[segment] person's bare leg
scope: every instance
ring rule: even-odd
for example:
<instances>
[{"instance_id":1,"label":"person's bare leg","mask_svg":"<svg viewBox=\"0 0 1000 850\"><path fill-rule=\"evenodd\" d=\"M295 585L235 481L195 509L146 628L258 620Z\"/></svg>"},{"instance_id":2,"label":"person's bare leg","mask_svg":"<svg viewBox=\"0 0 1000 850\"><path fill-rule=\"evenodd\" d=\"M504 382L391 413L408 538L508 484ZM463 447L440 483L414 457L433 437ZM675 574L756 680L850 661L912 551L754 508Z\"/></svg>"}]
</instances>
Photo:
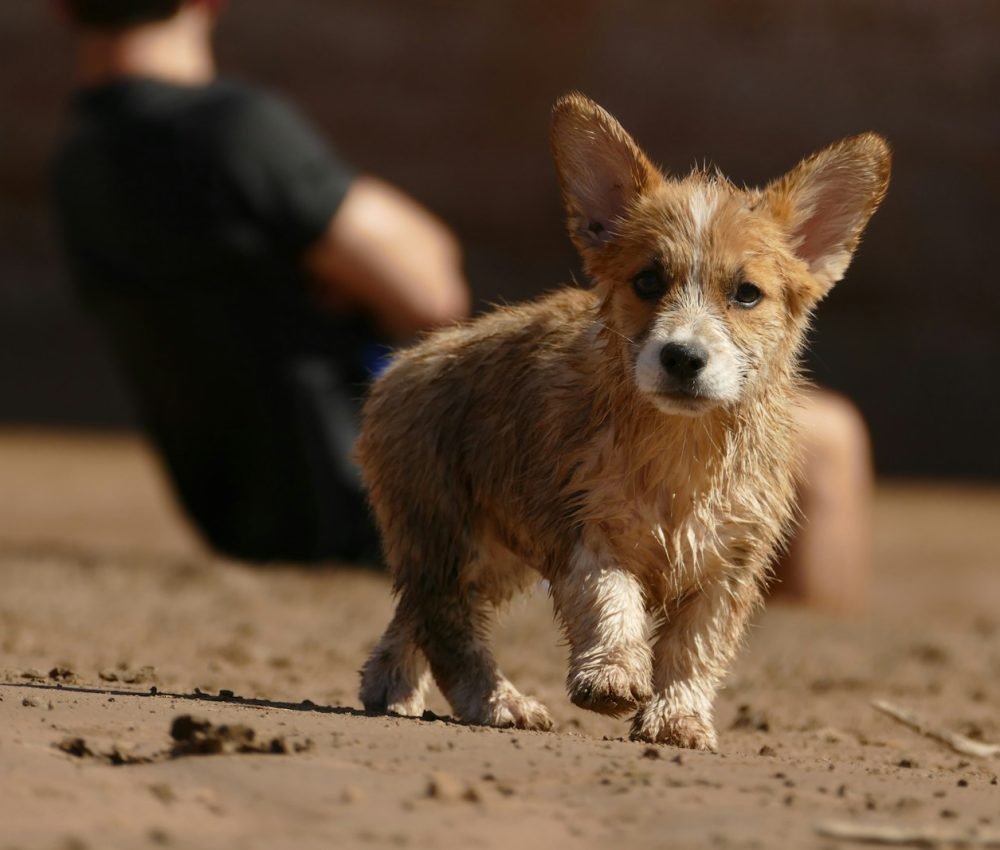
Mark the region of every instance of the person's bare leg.
<instances>
[{"instance_id":1,"label":"person's bare leg","mask_svg":"<svg viewBox=\"0 0 1000 850\"><path fill-rule=\"evenodd\" d=\"M799 492L801 519L793 534L788 552L777 565L776 594L822 608L843 613L856 612L866 607L869 598L871 531L870 522L873 482L870 446L867 428L860 413L849 400L828 391L817 390L810 393L797 413L803 441L803 477Z\"/></svg>"}]
</instances>

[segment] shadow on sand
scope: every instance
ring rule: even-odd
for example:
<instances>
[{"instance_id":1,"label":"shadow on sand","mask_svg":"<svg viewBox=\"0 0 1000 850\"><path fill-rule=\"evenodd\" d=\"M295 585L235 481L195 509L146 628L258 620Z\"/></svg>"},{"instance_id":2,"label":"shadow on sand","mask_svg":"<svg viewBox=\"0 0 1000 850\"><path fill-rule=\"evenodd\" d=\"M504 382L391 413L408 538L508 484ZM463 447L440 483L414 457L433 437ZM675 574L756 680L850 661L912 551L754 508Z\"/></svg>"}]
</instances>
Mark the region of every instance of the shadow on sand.
<instances>
[{"instance_id":1,"label":"shadow on sand","mask_svg":"<svg viewBox=\"0 0 1000 850\"><path fill-rule=\"evenodd\" d=\"M140 699L158 699L162 698L200 702L229 704L260 708L329 714L358 717L386 716L347 706L324 706L307 699L297 702L293 702L244 697L224 688L217 694L206 693L197 688L188 693L162 691L154 686L144 691L121 688L87 686L53 682L26 681L22 682L0 682L0 689L28 689L42 691L99 695L113 697L128 697ZM441 722L458 725L465 725L451 717L438 715L426 710L420 718L403 718L432 722ZM396 718L401 715L388 715Z\"/></svg>"}]
</instances>

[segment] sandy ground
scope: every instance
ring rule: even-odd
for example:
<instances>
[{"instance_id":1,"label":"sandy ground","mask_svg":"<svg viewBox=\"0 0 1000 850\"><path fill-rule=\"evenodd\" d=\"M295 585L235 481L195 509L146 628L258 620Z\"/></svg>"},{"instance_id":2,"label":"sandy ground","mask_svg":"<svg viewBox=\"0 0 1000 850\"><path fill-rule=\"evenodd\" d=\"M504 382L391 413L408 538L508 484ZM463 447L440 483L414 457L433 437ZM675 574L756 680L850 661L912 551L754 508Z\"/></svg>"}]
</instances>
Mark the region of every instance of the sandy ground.
<instances>
[{"instance_id":1,"label":"sandy ground","mask_svg":"<svg viewBox=\"0 0 1000 850\"><path fill-rule=\"evenodd\" d=\"M552 734L466 728L437 715L424 720L365 717L356 700L356 670L390 614L387 580L365 571L250 568L206 555L172 509L144 444L132 438L0 433L0 848L242 847L671 847L836 848L854 841L820 834L827 825L886 826L938 837L940 847L1000 830L1000 759L961 755L873 710L871 699L888 699L947 729L986 741L1000 741L1000 569L1000 490L882 486L876 502L876 564L872 611L851 621L775 604L760 616L718 702L721 754L699 754L626 742L626 726L571 707L562 689L565 656L543 592L515 605L498 630L499 655L512 680L547 703L558 723ZM230 728L227 735L178 743L170 738L173 719L188 713ZM431 709L445 716L446 705L436 696ZM232 752L259 745L268 752Z\"/></svg>"}]
</instances>

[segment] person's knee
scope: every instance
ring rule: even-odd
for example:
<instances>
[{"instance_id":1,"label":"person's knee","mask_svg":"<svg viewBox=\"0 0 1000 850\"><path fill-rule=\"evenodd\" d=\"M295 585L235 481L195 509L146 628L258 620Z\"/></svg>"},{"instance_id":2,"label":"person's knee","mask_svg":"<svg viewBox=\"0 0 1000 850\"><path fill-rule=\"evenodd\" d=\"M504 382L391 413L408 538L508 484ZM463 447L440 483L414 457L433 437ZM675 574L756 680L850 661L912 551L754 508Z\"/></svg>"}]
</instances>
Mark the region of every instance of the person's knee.
<instances>
[{"instance_id":1,"label":"person's knee","mask_svg":"<svg viewBox=\"0 0 1000 850\"><path fill-rule=\"evenodd\" d=\"M787 556L779 563L777 572L783 581L786 594L810 604L843 612L857 611L865 606L868 594L870 549L870 510L873 480L868 430L861 413L849 400L824 390L808 394L798 412L803 458L803 467L799 490L801 521L793 536Z\"/></svg>"},{"instance_id":2,"label":"person's knee","mask_svg":"<svg viewBox=\"0 0 1000 850\"><path fill-rule=\"evenodd\" d=\"M811 393L798 415L801 431L806 472L815 467L853 470L867 473L871 464L871 450L868 428L860 411L851 401L839 395L826 391Z\"/></svg>"}]
</instances>

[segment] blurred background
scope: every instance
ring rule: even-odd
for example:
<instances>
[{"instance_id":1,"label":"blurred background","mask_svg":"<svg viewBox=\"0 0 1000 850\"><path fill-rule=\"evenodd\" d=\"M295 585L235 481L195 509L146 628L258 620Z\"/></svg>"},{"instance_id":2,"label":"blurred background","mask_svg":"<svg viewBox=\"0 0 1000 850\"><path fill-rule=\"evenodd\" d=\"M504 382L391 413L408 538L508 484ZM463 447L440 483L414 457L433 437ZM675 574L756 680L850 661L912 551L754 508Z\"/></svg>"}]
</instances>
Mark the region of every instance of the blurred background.
<instances>
[{"instance_id":1,"label":"blurred background","mask_svg":"<svg viewBox=\"0 0 1000 850\"><path fill-rule=\"evenodd\" d=\"M548 111L557 95L578 88L609 108L667 171L682 172L707 159L738 182L759 183L783 172L806 153L845 135L871 129L885 134L896 149L893 182L849 273L820 310L808 363L815 379L854 398L869 421L880 474L977 480L1000 479L1000 292L993 250L1000 226L1000 6L993 0L874 2L867 0L705 0L695 3L631 0L620 2L422 2L347 0L233 0L216 40L223 71L276 89L294 101L354 166L387 178L426 203L457 231L467 252L467 269L480 306L530 296L569 279L578 267L564 231L547 141ZM6 3L0 21L0 52L7 68L0 85L0 425L132 428L134 415L106 350L71 295L47 203L47 167L71 78L71 42L44 1Z\"/></svg>"},{"instance_id":2,"label":"blurred background","mask_svg":"<svg viewBox=\"0 0 1000 850\"><path fill-rule=\"evenodd\" d=\"M772 605L719 700L725 748L802 772L777 834L812 834L816 821L857 815L861 801L908 830L939 811L964 830L973 824L997 762L971 763L874 717L868 700L887 695L974 737L1000 741L1000 261L992 256L1000 235L1000 1L971 0L230 0L217 36L219 68L290 98L353 166L393 182L441 215L462 240L477 306L529 297L582 275L567 238L547 138L551 104L574 88L606 105L664 169L683 174L696 163L713 162L738 183L766 182L837 138L867 130L882 132L895 147L893 183L846 277L819 310L808 362L812 377L854 399L870 425L879 480L871 514L871 618L859 626ZM147 700L118 700L112 712L98 690L146 681L164 694L235 693L320 707L355 704L358 667L389 614L388 581L372 573L238 570L209 556L175 504L103 340L73 296L47 197L48 168L72 80L72 39L53 13L57 0L5 0L0 7L0 422L0 684L39 687L51 668L48 712L7 696L0 792L32 832L58 829L60 847L185 843L181 835L248 836L243 844L306 842L314 829L392 844L424 832L394 801L413 809L414 777L438 765L479 773L469 747L438 759L427 740L461 730L393 728L380 752L334 707L308 727L267 701L251 722L309 731L318 746L304 764L285 757L228 781L223 760L187 760L155 785L112 779L51 750L54 734L112 743L114 756L165 735L166 717ZM655 807L633 786L652 772L594 758L593 772L531 767L527 793L440 818L420 802L415 811L447 825L451 841L490 814L532 830L547 805L570 825L600 823L601 840L624 824L654 844L666 806L677 807L680 841L738 845L775 833L775 797L731 797L672 785ZM515 609L499 652L514 680L548 702L572 734L622 734L571 708L562 693L563 650L542 593ZM867 557L825 574L825 590L867 586ZM509 764L510 738L475 736L492 774ZM836 765L851 787L844 800L804 788ZM599 777L622 807L586 790Z\"/></svg>"}]
</instances>

